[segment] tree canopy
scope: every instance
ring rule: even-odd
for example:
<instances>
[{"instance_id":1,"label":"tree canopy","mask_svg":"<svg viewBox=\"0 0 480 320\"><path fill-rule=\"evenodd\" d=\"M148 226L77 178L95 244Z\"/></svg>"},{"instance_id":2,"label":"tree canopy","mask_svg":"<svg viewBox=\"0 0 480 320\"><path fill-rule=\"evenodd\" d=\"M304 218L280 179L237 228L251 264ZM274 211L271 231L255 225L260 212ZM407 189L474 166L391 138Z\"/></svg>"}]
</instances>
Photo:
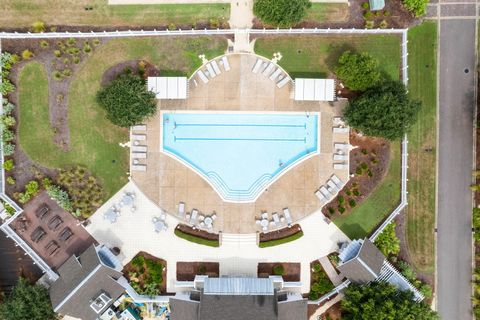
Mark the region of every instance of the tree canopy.
<instances>
[{"instance_id":1,"label":"tree canopy","mask_svg":"<svg viewBox=\"0 0 480 320\"><path fill-rule=\"evenodd\" d=\"M382 83L365 91L362 95L352 100L347 106L344 112L345 119L349 125L369 136L373 136L382 137L391 140L401 139L414 123L416 121L418 112L421 106L420 102L411 100L408 96L404 84L398 81L384 80Z\"/></svg>"},{"instance_id":2,"label":"tree canopy","mask_svg":"<svg viewBox=\"0 0 480 320\"><path fill-rule=\"evenodd\" d=\"M403 0L403 3L405 7L417 17L425 15L428 2L430 1L426 0Z\"/></svg>"},{"instance_id":3,"label":"tree canopy","mask_svg":"<svg viewBox=\"0 0 480 320\"><path fill-rule=\"evenodd\" d=\"M131 73L125 73L109 83L97 93L97 99L100 106L106 110L108 119L113 123L122 127L129 127L142 122L147 118L155 114L156 109L155 94L148 91L144 80L138 76Z\"/></svg>"},{"instance_id":4,"label":"tree canopy","mask_svg":"<svg viewBox=\"0 0 480 320\"><path fill-rule=\"evenodd\" d=\"M300 22L305 18L307 11L311 6L310 0L256 0L253 7L254 14L258 17L265 23L280 27L290 27Z\"/></svg>"},{"instance_id":5,"label":"tree canopy","mask_svg":"<svg viewBox=\"0 0 480 320\"><path fill-rule=\"evenodd\" d=\"M47 289L40 285L30 285L25 279L20 278L17 284L14 288L11 294L7 296L2 304L0 304L0 319L7 320L19 320L34 319L51 320L58 319L54 311L53 311Z\"/></svg>"},{"instance_id":6,"label":"tree canopy","mask_svg":"<svg viewBox=\"0 0 480 320\"><path fill-rule=\"evenodd\" d=\"M335 71L339 79L342 80L349 89L357 91L363 91L378 84L381 77L380 71L378 69L378 61L369 54L367 53L362 53L356 54L346 50L340 57Z\"/></svg>"},{"instance_id":7,"label":"tree canopy","mask_svg":"<svg viewBox=\"0 0 480 320\"><path fill-rule=\"evenodd\" d=\"M378 320L435 320L439 319L438 315L433 311L424 303L419 303L412 300L414 294L409 291L399 291L396 287L384 282L373 282L368 285L350 285L345 292L345 299L341 302L342 314L342 319L351 320L369 320L373 319Z\"/></svg>"},{"instance_id":8,"label":"tree canopy","mask_svg":"<svg viewBox=\"0 0 480 320\"><path fill-rule=\"evenodd\" d=\"M384 230L379 234L375 241L375 244L382 253L386 256L393 255L397 255L400 251L400 241L396 235L395 230L396 223L392 222L386 226Z\"/></svg>"}]
</instances>

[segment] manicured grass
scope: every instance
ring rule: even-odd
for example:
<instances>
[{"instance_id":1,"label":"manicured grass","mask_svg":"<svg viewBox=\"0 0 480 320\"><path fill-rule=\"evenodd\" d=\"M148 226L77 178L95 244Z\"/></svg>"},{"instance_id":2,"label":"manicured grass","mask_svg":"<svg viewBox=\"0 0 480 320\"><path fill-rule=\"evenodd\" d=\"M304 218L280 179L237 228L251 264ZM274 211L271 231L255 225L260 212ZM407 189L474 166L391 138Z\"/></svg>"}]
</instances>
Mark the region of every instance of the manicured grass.
<instances>
[{"instance_id":1,"label":"manicured grass","mask_svg":"<svg viewBox=\"0 0 480 320\"><path fill-rule=\"evenodd\" d=\"M435 22L426 22L409 30L408 38L409 62L409 92L412 97L420 100L422 105L417 122L409 134L409 169L408 173L409 185L406 231L406 239L410 257L416 268L421 272L433 274L435 258L434 247L435 203L436 165L436 69L437 27Z\"/></svg>"},{"instance_id":2,"label":"manicured grass","mask_svg":"<svg viewBox=\"0 0 480 320\"><path fill-rule=\"evenodd\" d=\"M260 248L264 248L269 247L281 245L286 243L294 241L300 238L304 235L303 232L304 231L300 231L296 233L284 238L267 241L260 242L259 245Z\"/></svg>"},{"instance_id":3,"label":"manicured grass","mask_svg":"<svg viewBox=\"0 0 480 320\"><path fill-rule=\"evenodd\" d=\"M19 122L18 127L18 131L19 141L22 148L34 161L44 162L49 163L49 160L55 159L58 155L62 153L61 149L54 144L53 140L54 134L52 126L50 125L49 110L49 102L48 81L46 71L43 65L37 62L29 62L24 66L20 72L18 80L18 95L19 113L18 118Z\"/></svg>"},{"instance_id":4,"label":"manicured grass","mask_svg":"<svg viewBox=\"0 0 480 320\"><path fill-rule=\"evenodd\" d=\"M220 21L228 21L230 14L230 4L171 4L149 5L108 5L106 0L77 0L73 1L57 0L1 0L0 5L0 27L8 28L23 27L30 27L32 23L39 20L43 21L48 25L93 26L117 27L126 26L136 27L149 26L164 26L173 23L179 25L187 25L191 26L195 23L209 23L210 19L216 19ZM90 6L93 10L84 10Z\"/></svg>"},{"instance_id":5,"label":"manicured grass","mask_svg":"<svg viewBox=\"0 0 480 320\"><path fill-rule=\"evenodd\" d=\"M323 23L328 22L345 22L348 18L348 4L340 3L312 3L312 7L308 11L307 15L304 21L311 22Z\"/></svg>"},{"instance_id":6,"label":"manicured grass","mask_svg":"<svg viewBox=\"0 0 480 320\"><path fill-rule=\"evenodd\" d=\"M278 64L287 70L293 77L324 77L329 75L332 71L340 55L346 50L350 50L369 53L378 60L381 70L391 77L395 79L399 78L401 48L400 45L400 38L395 35L385 35L333 36L320 35L316 36L304 36L300 37L284 36L279 36L257 39L255 45L255 52L268 58L272 58L274 52L280 52L283 57Z\"/></svg>"},{"instance_id":7,"label":"manicured grass","mask_svg":"<svg viewBox=\"0 0 480 320\"><path fill-rule=\"evenodd\" d=\"M334 222L350 239L362 238L371 234L374 230L398 205L400 201L401 185L401 155L400 142L393 142L391 146L389 169L384 179L363 203L351 211L348 215L337 218Z\"/></svg>"},{"instance_id":8,"label":"manicured grass","mask_svg":"<svg viewBox=\"0 0 480 320\"><path fill-rule=\"evenodd\" d=\"M195 236L190 234L185 233L178 229L174 229L174 234L180 238L195 243L212 247L219 247L219 241L217 240L211 240L198 237Z\"/></svg>"},{"instance_id":9,"label":"manicured grass","mask_svg":"<svg viewBox=\"0 0 480 320\"><path fill-rule=\"evenodd\" d=\"M106 118L104 110L100 108L96 101L96 94L100 88L103 74L107 69L122 62L130 60L143 59L155 65L162 71L174 71L181 74L189 75L202 64L197 55L204 54L210 58L222 54L226 48L226 40L222 38L158 38L129 38L112 40L99 47L84 63L76 73L70 87L68 99L68 122L70 133L70 148L68 152L52 151L55 145L48 147L52 139L51 128L45 127L48 122L48 107L41 108L43 114L40 122L34 114L28 115L29 111L33 106L26 109L21 101L20 106L20 119L25 116L36 120L27 122L21 131L25 138L21 140L21 145L31 143L36 145L26 152L32 159L47 167L60 168L70 165L81 165L86 167L103 183L108 198L127 182L128 160L128 149L120 147L119 143L128 141L128 131L112 125ZM19 91L27 92L39 86L33 81L25 83L20 82ZM32 105L39 104L31 96ZM44 100L44 105L48 106L48 101Z\"/></svg>"}]
</instances>

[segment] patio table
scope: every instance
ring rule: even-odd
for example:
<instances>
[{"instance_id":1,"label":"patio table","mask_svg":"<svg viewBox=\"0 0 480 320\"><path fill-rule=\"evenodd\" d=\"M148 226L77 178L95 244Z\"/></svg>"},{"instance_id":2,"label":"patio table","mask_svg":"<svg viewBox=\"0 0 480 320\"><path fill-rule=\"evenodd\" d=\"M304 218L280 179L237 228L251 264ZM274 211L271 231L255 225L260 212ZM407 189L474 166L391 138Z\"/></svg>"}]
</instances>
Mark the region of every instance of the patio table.
<instances>
[{"instance_id":1,"label":"patio table","mask_svg":"<svg viewBox=\"0 0 480 320\"><path fill-rule=\"evenodd\" d=\"M210 217L206 217L204 220L204 221L207 226L212 225L213 221L214 220Z\"/></svg>"},{"instance_id":2,"label":"patio table","mask_svg":"<svg viewBox=\"0 0 480 320\"><path fill-rule=\"evenodd\" d=\"M156 233L157 232L159 232L165 230L166 225L165 224L163 221L158 221L154 223Z\"/></svg>"},{"instance_id":3,"label":"patio table","mask_svg":"<svg viewBox=\"0 0 480 320\"><path fill-rule=\"evenodd\" d=\"M123 205L128 206L133 206L134 200L134 198L130 195L126 195L122 198L121 202Z\"/></svg>"},{"instance_id":4,"label":"patio table","mask_svg":"<svg viewBox=\"0 0 480 320\"><path fill-rule=\"evenodd\" d=\"M262 227L268 227L269 221L266 219L262 219L260 223Z\"/></svg>"},{"instance_id":5,"label":"patio table","mask_svg":"<svg viewBox=\"0 0 480 320\"><path fill-rule=\"evenodd\" d=\"M104 215L104 218L108 220L112 223L116 222L118 215L113 209L110 209L106 211Z\"/></svg>"}]
</instances>

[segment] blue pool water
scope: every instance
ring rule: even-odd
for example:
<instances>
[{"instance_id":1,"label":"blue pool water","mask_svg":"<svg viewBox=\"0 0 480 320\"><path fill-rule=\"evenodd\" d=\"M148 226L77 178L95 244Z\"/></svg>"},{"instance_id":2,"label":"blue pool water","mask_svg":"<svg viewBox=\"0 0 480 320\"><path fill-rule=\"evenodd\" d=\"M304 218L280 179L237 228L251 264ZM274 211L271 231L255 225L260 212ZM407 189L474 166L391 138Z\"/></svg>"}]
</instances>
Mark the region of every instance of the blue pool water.
<instances>
[{"instance_id":1,"label":"blue pool water","mask_svg":"<svg viewBox=\"0 0 480 320\"><path fill-rule=\"evenodd\" d=\"M227 113L223 114L207 113L198 114L186 113L163 113L162 117L163 127L162 133L163 151L185 162L203 176L225 200L235 202L253 202L276 177L289 168L300 159L317 152L318 144L318 115L280 114L239 114Z\"/></svg>"}]
</instances>

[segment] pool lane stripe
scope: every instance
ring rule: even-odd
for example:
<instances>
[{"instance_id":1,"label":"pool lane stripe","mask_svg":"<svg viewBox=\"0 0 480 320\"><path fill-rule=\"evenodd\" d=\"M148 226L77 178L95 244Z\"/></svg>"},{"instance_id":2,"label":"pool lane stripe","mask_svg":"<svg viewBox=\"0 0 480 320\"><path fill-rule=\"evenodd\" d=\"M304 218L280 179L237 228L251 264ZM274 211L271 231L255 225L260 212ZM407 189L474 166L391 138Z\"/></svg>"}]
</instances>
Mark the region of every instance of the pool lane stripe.
<instances>
[{"instance_id":1,"label":"pool lane stripe","mask_svg":"<svg viewBox=\"0 0 480 320\"><path fill-rule=\"evenodd\" d=\"M306 123L302 124L247 124L216 124L194 123L176 123L175 122L174 127L270 127L291 128L302 128L306 129Z\"/></svg>"},{"instance_id":2,"label":"pool lane stripe","mask_svg":"<svg viewBox=\"0 0 480 320\"><path fill-rule=\"evenodd\" d=\"M302 142L306 143L306 138L300 139L293 139L271 138L204 138L182 137L174 137L174 141L262 141L283 142Z\"/></svg>"}]
</instances>

